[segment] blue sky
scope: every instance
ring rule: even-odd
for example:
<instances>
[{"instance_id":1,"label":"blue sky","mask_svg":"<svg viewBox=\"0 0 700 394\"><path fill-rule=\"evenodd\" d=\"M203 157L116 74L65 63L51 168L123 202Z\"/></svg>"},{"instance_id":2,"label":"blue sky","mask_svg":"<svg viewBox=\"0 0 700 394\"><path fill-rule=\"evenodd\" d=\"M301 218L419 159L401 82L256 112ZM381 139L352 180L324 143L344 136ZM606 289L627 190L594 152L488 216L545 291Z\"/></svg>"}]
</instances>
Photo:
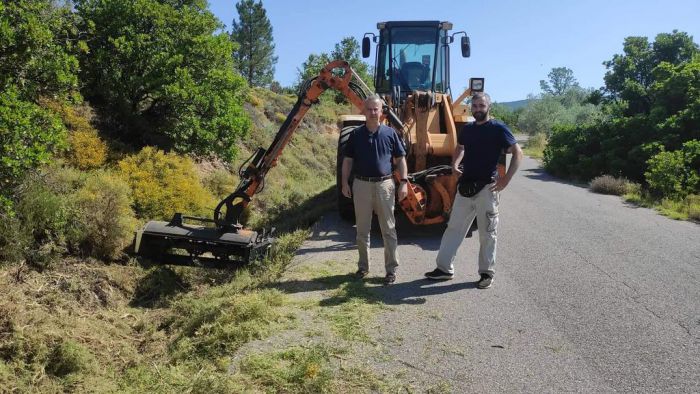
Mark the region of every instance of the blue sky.
<instances>
[{"instance_id":1,"label":"blue sky","mask_svg":"<svg viewBox=\"0 0 700 394\"><path fill-rule=\"evenodd\" d=\"M504 102L525 99L527 95L540 93L539 83L555 67L569 67L582 87L601 87L606 69L601 63L621 53L624 38L630 36L647 36L651 42L658 33L671 33L675 29L689 33L700 44L700 0L593 0L589 1L551 0L518 1L514 0L486 1L458 0L428 1L406 0L402 1L354 0L350 2L263 0L263 5L272 24L277 56L275 78L284 86L292 85L297 80L298 70L310 53L329 53L342 38L352 36L360 42L365 32L376 32L376 22L394 20L436 20L453 22L453 31L465 30L470 37L472 46L471 58L460 57L457 39L453 45L451 64L452 89L457 96L467 84L470 77L484 77L487 90L495 101ZM209 0L211 9L230 31L233 20L238 18L235 6L237 0ZM369 60L373 62L374 49Z\"/></svg>"}]
</instances>

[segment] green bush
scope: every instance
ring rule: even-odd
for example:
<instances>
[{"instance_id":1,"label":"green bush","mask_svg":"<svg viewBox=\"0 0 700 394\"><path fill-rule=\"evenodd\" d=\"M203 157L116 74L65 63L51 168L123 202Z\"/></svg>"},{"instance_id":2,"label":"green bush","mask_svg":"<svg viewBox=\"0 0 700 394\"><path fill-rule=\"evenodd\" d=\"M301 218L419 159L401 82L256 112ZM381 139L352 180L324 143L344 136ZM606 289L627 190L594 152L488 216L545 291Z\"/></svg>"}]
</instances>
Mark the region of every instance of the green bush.
<instances>
[{"instance_id":1,"label":"green bush","mask_svg":"<svg viewBox=\"0 0 700 394\"><path fill-rule=\"evenodd\" d=\"M48 162L54 153L60 151L66 146L65 141L66 131L60 119L47 110L40 107L32 102L22 100L16 90L11 88L7 90L0 90L0 195L7 197L15 185L19 184L28 171Z\"/></svg>"},{"instance_id":2,"label":"green bush","mask_svg":"<svg viewBox=\"0 0 700 394\"><path fill-rule=\"evenodd\" d=\"M204 188L198 176L194 163L188 158L162 152L151 147L146 147L137 154L129 156L118 163L118 170L121 177L126 180L131 189L134 202L134 209L138 217L149 219L171 219L172 215L177 212L210 217L217 200Z\"/></svg>"},{"instance_id":3,"label":"green bush","mask_svg":"<svg viewBox=\"0 0 700 394\"><path fill-rule=\"evenodd\" d=\"M700 192L700 141L696 140L692 140L683 144L682 150L672 151L663 151L650 158L647 162L649 169L645 174L650 190L658 196L680 199L690 194Z\"/></svg>"},{"instance_id":4,"label":"green bush","mask_svg":"<svg viewBox=\"0 0 700 394\"><path fill-rule=\"evenodd\" d=\"M74 220L79 221L83 236L81 244L81 249L93 257L108 260L118 259L122 254L123 250L131 243L134 231L138 224L131 208L131 202L130 189L124 180L108 172L97 172L90 176L83 187L76 192L75 201L80 213Z\"/></svg>"},{"instance_id":5,"label":"green bush","mask_svg":"<svg viewBox=\"0 0 700 394\"><path fill-rule=\"evenodd\" d=\"M70 219L72 208L66 195L55 193L41 176L32 176L26 180L22 186L16 206L16 212L22 223L20 232L29 235L31 246L25 250L25 256L30 263L42 268L48 267L61 255L67 251L67 240L66 236L73 224Z\"/></svg>"}]
</instances>

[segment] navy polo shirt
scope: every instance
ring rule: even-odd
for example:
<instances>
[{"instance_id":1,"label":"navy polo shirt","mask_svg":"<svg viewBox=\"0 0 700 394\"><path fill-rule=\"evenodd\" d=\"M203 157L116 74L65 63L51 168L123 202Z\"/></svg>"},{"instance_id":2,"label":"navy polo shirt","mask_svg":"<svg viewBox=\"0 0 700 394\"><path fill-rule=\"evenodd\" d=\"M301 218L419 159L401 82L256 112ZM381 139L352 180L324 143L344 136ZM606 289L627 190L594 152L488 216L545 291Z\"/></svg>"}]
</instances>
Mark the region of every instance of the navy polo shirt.
<instances>
[{"instance_id":1,"label":"navy polo shirt","mask_svg":"<svg viewBox=\"0 0 700 394\"><path fill-rule=\"evenodd\" d=\"M463 171L462 178L472 180L488 180L496 175L498 160L502 151L513 145L517 142L512 133L505 124L496 120L492 119L483 124L479 125L474 122L466 124L458 136L458 143L466 148L462 159Z\"/></svg>"},{"instance_id":2,"label":"navy polo shirt","mask_svg":"<svg viewBox=\"0 0 700 394\"><path fill-rule=\"evenodd\" d=\"M355 175L366 177L378 177L391 174L392 170L392 158L401 157L406 155L403 144L396 131L392 128L385 125L380 125L378 130L374 133L370 133L366 126L361 126L355 129L347 141L344 151L345 156L353 159L353 171Z\"/></svg>"}]
</instances>

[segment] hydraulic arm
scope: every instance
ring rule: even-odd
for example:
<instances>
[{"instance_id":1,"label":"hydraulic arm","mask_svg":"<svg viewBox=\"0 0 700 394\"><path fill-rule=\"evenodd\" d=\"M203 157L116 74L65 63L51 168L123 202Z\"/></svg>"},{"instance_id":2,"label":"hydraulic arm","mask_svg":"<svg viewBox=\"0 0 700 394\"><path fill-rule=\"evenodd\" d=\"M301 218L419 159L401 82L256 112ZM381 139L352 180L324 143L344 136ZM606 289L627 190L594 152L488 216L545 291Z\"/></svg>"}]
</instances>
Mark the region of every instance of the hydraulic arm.
<instances>
[{"instance_id":1,"label":"hydraulic arm","mask_svg":"<svg viewBox=\"0 0 700 394\"><path fill-rule=\"evenodd\" d=\"M216 206L213 219L200 218L187 216L177 213L170 222L152 221L136 234L135 253L154 258L163 256L175 249L185 250L191 257L199 257L209 252L217 262L246 262L263 254L271 244L270 232L265 231L259 232L244 229L240 222L241 215L255 194L262 190L266 174L274 166L310 107L318 102L319 96L328 89L334 89L344 94L353 105L361 109L367 93L361 86L352 81L354 73L347 62L339 60L330 63L322 69L318 76L307 81L300 90L298 100L280 128L268 149L258 148L239 173L240 182L236 189ZM398 118L394 117L394 121L398 123Z\"/></svg>"}]
</instances>

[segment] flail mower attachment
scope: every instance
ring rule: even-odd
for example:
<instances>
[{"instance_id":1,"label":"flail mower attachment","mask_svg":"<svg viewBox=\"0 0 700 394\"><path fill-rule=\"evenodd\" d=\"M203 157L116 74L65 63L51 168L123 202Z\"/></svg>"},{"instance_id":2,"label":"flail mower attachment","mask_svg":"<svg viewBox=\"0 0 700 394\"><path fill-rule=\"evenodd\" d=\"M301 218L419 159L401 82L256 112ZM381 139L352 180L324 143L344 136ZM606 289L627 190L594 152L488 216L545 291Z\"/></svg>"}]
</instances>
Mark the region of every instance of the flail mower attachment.
<instances>
[{"instance_id":1,"label":"flail mower attachment","mask_svg":"<svg viewBox=\"0 0 700 394\"><path fill-rule=\"evenodd\" d=\"M226 228L210 226L215 221L208 219L185 216L177 213L170 222L160 221L149 221L144 228L136 232L135 251L138 255L153 259L157 259L165 263L185 265L197 265L215 267L225 267L234 264L244 264L264 257L268 252L273 241L271 233L264 230L260 232L238 228ZM185 220L202 223L198 224L184 223Z\"/></svg>"}]
</instances>

